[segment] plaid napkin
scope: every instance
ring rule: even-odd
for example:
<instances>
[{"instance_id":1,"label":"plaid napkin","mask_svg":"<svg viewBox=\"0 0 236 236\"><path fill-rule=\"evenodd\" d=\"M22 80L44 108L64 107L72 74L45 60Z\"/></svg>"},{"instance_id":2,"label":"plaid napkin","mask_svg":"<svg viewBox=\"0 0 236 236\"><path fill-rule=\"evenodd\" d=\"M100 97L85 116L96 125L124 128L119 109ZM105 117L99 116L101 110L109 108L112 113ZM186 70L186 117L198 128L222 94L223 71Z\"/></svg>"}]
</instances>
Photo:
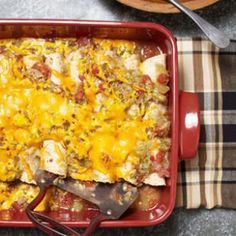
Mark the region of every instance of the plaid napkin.
<instances>
[{"instance_id":1,"label":"plaid napkin","mask_svg":"<svg viewBox=\"0 0 236 236\"><path fill-rule=\"evenodd\" d=\"M211 208L215 207L236 208L236 41L232 41L230 45L227 49L219 50L213 44L206 40L196 39L178 39L179 61L179 70L180 88L186 91L195 92L199 95L201 111L201 130L199 150L196 158L189 161L183 161L179 163L178 184L176 206L182 206L188 208L196 208L200 207Z\"/></svg>"}]
</instances>

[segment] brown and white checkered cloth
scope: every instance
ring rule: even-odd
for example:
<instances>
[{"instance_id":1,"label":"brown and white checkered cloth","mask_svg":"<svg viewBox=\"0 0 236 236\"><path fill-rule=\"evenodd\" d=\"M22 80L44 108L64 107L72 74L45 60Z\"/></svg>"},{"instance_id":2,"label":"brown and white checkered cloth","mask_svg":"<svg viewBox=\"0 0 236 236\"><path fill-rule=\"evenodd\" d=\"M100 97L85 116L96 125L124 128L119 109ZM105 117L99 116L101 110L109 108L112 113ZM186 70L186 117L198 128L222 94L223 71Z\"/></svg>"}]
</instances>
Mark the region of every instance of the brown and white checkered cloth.
<instances>
[{"instance_id":1,"label":"brown and white checkered cloth","mask_svg":"<svg viewBox=\"0 0 236 236\"><path fill-rule=\"evenodd\" d=\"M236 41L232 41L228 49L220 50L207 40L195 39L178 39L179 61L179 70L180 88L186 91L196 92L199 96L200 100L201 114L201 130L199 150L196 158L189 161L183 161L179 163L178 184L176 206L183 206L187 208L196 208L200 207L211 208L215 207L236 208Z\"/></svg>"}]
</instances>

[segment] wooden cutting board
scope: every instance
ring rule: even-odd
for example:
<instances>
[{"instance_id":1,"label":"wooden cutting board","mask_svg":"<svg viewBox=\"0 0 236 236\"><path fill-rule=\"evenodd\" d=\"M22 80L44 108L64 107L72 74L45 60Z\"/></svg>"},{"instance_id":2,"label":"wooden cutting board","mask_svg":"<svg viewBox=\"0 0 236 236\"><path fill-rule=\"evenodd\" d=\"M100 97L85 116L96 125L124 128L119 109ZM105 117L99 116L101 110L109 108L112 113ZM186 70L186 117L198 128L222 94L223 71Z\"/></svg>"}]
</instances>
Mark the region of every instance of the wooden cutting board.
<instances>
[{"instance_id":1,"label":"wooden cutting board","mask_svg":"<svg viewBox=\"0 0 236 236\"><path fill-rule=\"evenodd\" d=\"M165 13L177 13L180 11L171 4L167 3L167 1L163 0L116 0L119 2L134 8L150 12ZM193 10L199 9L210 5L215 3L219 1L220 0L183 0L180 2L182 2L189 8Z\"/></svg>"}]
</instances>

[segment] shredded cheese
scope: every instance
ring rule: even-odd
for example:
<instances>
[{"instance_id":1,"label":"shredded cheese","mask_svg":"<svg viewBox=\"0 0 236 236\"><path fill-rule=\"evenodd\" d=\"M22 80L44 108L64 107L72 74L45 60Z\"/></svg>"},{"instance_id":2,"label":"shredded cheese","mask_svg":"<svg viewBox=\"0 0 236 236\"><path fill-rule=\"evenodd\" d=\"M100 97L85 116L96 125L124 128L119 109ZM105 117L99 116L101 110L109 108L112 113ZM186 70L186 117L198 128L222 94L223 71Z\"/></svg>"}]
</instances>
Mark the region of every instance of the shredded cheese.
<instances>
[{"instance_id":1,"label":"shredded cheese","mask_svg":"<svg viewBox=\"0 0 236 236\"><path fill-rule=\"evenodd\" d=\"M152 164L149 158L152 153L152 140L156 138L151 134L160 119L164 123L169 124L167 112L158 102L154 94L156 84L156 76L165 71L165 55L153 57L142 62L136 51L136 43L132 41L122 40L98 39L94 38L84 45L78 45L76 38L46 40L42 39L22 38L14 39L0 40L0 142L0 181L10 181L18 179L30 183L34 183L33 176L35 169L40 168L62 176L67 176L80 180L97 181L113 183L122 179L138 185L140 176L148 176L153 170ZM0 196L0 209L8 208L24 188L22 184L22 189L15 193L7 199ZM149 75L153 81L152 87L142 81L143 73ZM28 154L31 148L36 151L38 156ZM32 162L27 159L29 157L38 161L33 167ZM154 149L156 153L164 145L160 145ZM164 140L158 142L163 144Z\"/></svg>"}]
</instances>

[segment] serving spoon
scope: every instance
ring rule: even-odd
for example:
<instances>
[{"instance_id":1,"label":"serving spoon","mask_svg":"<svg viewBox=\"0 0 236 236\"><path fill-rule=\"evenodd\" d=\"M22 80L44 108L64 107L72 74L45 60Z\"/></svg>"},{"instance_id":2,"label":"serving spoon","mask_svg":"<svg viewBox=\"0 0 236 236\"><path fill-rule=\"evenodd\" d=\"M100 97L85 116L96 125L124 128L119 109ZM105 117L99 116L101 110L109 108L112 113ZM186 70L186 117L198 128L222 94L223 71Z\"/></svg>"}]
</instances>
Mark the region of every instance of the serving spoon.
<instances>
[{"instance_id":1,"label":"serving spoon","mask_svg":"<svg viewBox=\"0 0 236 236\"><path fill-rule=\"evenodd\" d=\"M168 1L181 11L190 17L199 27L205 34L217 47L221 48L225 48L230 44L230 40L229 39L224 33L220 31L215 27L211 24L198 15L197 14L186 7L177 0L168 0Z\"/></svg>"}]
</instances>

